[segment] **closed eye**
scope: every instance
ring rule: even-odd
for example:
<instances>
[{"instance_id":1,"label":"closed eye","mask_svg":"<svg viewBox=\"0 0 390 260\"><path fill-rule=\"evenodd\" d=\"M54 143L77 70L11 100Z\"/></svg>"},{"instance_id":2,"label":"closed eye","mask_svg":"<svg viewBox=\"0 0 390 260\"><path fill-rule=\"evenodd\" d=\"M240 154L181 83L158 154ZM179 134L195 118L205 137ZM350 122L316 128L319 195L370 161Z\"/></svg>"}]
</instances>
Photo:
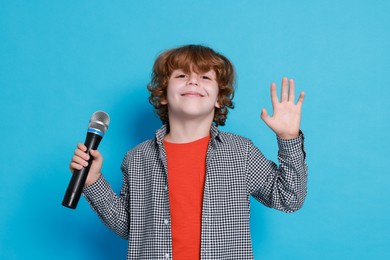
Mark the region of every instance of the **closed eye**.
<instances>
[{"instance_id":1,"label":"closed eye","mask_svg":"<svg viewBox=\"0 0 390 260\"><path fill-rule=\"evenodd\" d=\"M202 78L202 79L211 80L211 78L207 76L203 75Z\"/></svg>"},{"instance_id":2,"label":"closed eye","mask_svg":"<svg viewBox=\"0 0 390 260\"><path fill-rule=\"evenodd\" d=\"M184 74L179 74L175 77L178 78L184 78L187 76Z\"/></svg>"}]
</instances>

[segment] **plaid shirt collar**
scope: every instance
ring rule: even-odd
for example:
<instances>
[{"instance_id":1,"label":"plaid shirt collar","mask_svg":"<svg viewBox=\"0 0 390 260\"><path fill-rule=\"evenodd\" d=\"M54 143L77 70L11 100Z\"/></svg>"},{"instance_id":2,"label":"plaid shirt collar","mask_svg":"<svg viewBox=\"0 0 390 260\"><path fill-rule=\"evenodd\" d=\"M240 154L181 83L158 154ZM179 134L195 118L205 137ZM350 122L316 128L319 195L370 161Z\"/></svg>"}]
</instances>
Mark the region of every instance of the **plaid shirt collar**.
<instances>
[{"instance_id":1,"label":"plaid shirt collar","mask_svg":"<svg viewBox=\"0 0 390 260\"><path fill-rule=\"evenodd\" d=\"M214 125L212 125L210 129L210 140L213 144L215 139L221 142L225 142L227 140L224 140L224 136L220 135L220 132L218 128ZM158 144L161 145L163 142L165 135L169 132L169 128L168 124L163 124L161 128L156 131L156 139Z\"/></svg>"}]
</instances>

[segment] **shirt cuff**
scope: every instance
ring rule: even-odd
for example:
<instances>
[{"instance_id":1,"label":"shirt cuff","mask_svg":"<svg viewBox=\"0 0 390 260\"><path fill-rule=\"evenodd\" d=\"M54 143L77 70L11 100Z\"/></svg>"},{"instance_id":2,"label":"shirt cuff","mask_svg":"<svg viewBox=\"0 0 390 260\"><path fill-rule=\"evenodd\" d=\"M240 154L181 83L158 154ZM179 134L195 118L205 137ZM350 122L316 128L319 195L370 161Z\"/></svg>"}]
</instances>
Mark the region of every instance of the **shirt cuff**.
<instances>
[{"instance_id":1,"label":"shirt cuff","mask_svg":"<svg viewBox=\"0 0 390 260\"><path fill-rule=\"evenodd\" d=\"M282 139L277 136L277 139L279 148L279 152L280 154L292 156L297 155L301 155L303 151L304 155L305 155L304 146L304 135L302 131L300 129L298 137L291 139Z\"/></svg>"},{"instance_id":2,"label":"shirt cuff","mask_svg":"<svg viewBox=\"0 0 390 260\"><path fill-rule=\"evenodd\" d=\"M109 184L102 174L97 181L89 186L83 188L83 194L87 200L88 202L95 201L101 201L107 198L110 193L111 188Z\"/></svg>"}]
</instances>

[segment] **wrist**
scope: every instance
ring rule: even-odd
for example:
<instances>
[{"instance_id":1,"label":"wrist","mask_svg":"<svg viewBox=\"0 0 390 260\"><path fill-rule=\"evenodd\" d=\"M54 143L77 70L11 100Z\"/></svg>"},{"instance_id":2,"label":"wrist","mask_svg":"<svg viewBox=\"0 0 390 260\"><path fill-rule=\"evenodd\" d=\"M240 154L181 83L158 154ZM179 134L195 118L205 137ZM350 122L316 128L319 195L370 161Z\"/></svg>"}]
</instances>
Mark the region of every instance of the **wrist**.
<instances>
[{"instance_id":1,"label":"wrist","mask_svg":"<svg viewBox=\"0 0 390 260\"><path fill-rule=\"evenodd\" d=\"M296 134L277 134L278 138L284 140L289 140L297 138L299 136L299 132Z\"/></svg>"},{"instance_id":2,"label":"wrist","mask_svg":"<svg viewBox=\"0 0 390 260\"><path fill-rule=\"evenodd\" d=\"M85 183L84 187L87 187L92 185L97 182L102 175L100 171L99 173L95 174L89 174L89 175Z\"/></svg>"}]
</instances>

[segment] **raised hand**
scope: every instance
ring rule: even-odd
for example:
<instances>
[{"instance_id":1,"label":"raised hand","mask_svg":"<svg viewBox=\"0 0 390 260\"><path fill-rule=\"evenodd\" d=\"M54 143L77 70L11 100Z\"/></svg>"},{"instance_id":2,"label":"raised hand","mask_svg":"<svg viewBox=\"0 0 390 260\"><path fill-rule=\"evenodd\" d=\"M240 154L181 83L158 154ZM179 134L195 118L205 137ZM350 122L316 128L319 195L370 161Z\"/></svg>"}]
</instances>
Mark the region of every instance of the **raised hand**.
<instances>
[{"instance_id":1,"label":"raised hand","mask_svg":"<svg viewBox=\"0 0 390 260\"><path fill-rule=\"evenodd\" d=\"M304 98L304 92L300 93L297 103L295 105L295 97L294 80L292 79L288 80L285 76L282 80L281 100L279 101L276 90L276 84L274 83L271 84L271 97L273 109L273 114L274 115L270 116L264 107L262 110L261 115L262 120L277 134L279 138L284 139L290 139L295 138L299 135L301 115L302 106Z\"/></svg>"}]
</instances>

